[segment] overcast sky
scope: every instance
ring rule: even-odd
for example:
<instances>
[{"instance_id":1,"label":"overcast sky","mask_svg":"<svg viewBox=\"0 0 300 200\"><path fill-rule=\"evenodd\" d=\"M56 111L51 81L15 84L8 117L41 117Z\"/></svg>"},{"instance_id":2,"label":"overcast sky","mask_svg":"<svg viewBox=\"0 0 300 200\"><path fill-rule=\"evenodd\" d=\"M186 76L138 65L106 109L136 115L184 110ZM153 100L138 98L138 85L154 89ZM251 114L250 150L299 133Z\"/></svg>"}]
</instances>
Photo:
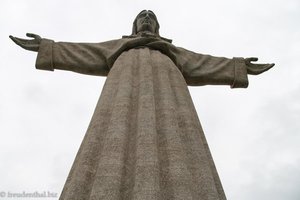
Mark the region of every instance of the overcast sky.
<instances>
[{"instance_id":1,"label":"overcast sky","mask_svg":"<svg viewBox=\"0 0 300 200\"><path fill-rule=\"evenodd\" d=\"M160 32L163 37L173 39L173 44L200 53L229 57L242 57L257 56L262 63L276 63L275 67L262 75L249 77L250 83L248 89L231 89L227 86L206 86L189 88L210 147L228 200L300 200L300 69L298 60L300 56L300 0L294 0L193 0L178 1L174 0L87 0L83 1L73 0L60 1L56 0L1 0L0 5L0 162L0 192L40 192L47 191L60 194L67 176L89 123L106 78L83 75L65 71L48 72L35 69L36 53L23 50L9 40L8 35L24 37L26 32L32 32L57 41L86 42L97 42L120 38L123 35L130 34L133 20L140 10L149 9L155 11L161 26Z\"/></svg>"}]
</instances>

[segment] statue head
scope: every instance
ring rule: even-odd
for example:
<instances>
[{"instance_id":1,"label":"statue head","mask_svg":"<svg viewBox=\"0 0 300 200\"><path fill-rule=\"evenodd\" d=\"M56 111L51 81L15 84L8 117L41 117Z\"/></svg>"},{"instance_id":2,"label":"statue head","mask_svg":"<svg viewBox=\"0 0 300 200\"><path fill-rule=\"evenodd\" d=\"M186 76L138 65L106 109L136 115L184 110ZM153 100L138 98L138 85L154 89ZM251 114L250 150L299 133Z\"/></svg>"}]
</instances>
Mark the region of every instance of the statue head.
<instances>
[{"instance_id":1,"label":"statue head","mask_svg":"<svg viewBox=\"0 0 300 200\"><path fill-rule=\"evenodd\" d=\"M156 37L161 39L167 42L172 43L172 40L160 36L159 33L159 29L160 27L156 16L153 11L149 10L143 10L138 14L133 23L132 34L128 36L124 36L121 38L132 38L139 37L136 35L140 32L148 32L153 33L150 35L155 35Z\"/></svg>"},{"instance_id":2,"label":"statue head","mask_svg":"<svg viewBox=\"0 0 300 200\"><path fill-rule=\"evenodd\" d=\"M134 35L140 32L146 31L154 34L159 35L159 24L156 15L150 10L143 10L138 14L133 23L132 35Z\"/></svg>"}]
</instances>

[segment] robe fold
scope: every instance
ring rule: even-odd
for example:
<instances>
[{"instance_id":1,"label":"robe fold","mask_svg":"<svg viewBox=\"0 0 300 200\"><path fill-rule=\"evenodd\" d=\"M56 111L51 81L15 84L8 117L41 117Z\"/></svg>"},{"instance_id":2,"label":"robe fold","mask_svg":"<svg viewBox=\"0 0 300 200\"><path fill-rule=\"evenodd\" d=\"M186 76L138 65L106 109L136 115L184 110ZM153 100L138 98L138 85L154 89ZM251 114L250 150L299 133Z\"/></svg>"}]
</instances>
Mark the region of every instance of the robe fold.
<instances>
[{"instance_id":1,"label":"robe fold","mask_svg":"<svg viewBox=\"0 0 300 200\"><path fill-rule=\"evenodd\" d=\"M229 85L233 88L248 86L247 71L243 58L235 58L231 59L195 53L176 46L157 37L143 36L131 37L99 43L79 43L57 42L46 39L42 40L38 54L36 64L36 69L51 70L58 69L93 75L108 76L87 131L76 157L60 197L61 200L145 200L226 200L225 195L207 143L188 90L187 85L199 86L204 85Z\"/></svg>"}]
</instances>

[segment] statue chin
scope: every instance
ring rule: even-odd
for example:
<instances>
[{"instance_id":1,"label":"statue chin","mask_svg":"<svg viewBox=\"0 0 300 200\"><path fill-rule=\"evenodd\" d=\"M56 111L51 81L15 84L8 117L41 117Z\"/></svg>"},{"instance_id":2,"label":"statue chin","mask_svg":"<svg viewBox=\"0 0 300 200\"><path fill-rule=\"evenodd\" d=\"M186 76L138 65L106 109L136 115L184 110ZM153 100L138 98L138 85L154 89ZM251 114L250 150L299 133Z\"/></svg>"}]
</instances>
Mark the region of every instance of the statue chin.
<instances>
[{"instance_id":1,"label":"statue chin","mask_svg":"<svg viewBox=\"0 0 300 200\"><path fill-rule=\"evenodd\" d=\"M155 33L155 29L152 25L147 23L148 24L142 24L141 27L138 27L137 32L148 32Z\"/></svg>"}]
</instances>

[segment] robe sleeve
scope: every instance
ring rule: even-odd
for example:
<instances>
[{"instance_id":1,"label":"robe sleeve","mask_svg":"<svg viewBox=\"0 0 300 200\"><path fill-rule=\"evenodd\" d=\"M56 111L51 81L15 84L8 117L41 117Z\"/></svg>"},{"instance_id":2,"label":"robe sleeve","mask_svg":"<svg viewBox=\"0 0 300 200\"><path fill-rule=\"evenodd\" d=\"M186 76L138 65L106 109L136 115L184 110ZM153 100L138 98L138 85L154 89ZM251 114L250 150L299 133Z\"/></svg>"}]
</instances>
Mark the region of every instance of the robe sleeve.
<instances>
[{"instance_id":1,"label":"robe sleeve","mask_svg":"<svg viewBox=\"0 0 300 200\"><path fill-rule=\"evenodd\" d=\"M247 67L243 58L236 58L230 59L223 57L218 57L207 55L200 54L192 52L182 48L177 48L178 53L176 59L178 67L180 68L186 81L188 85L194 86L207 85L229 85L233 88L244 88L248 87Z\"/></svg>"},{"instance_id":2,"label":"robe sleeve","mask_svg":"<svg viewBox=\"0 0 300 200\"><path fill-rule=\"evenodd\" d=\"M84 74L94 75L105 76L107 75L112 64L110 60L114 55L118 46L118 41L111 41L100 43L81 43L59 42L55 42L52 40L42 39L38 53L36 63L36 67L37 69L54 71L54 69L67 70L76 72Z\"/></svg>"}]
</instances>

